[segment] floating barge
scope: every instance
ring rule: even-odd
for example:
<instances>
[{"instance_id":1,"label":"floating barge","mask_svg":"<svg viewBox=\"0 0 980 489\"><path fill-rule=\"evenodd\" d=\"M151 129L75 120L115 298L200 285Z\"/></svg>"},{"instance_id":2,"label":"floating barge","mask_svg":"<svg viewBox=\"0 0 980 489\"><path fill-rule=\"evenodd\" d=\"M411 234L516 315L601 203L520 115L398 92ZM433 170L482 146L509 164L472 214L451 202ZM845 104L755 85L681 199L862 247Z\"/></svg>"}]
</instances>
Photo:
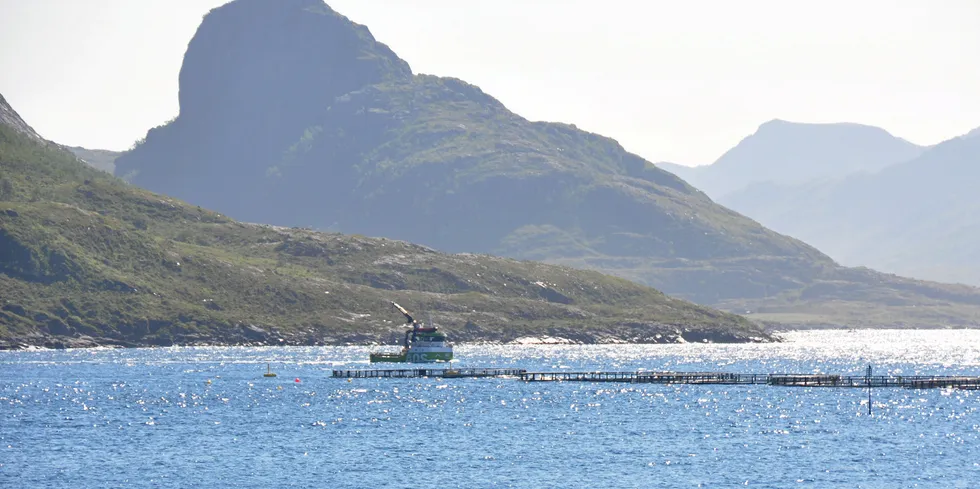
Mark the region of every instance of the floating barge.
<instances>
[{"instance_id":1,"label":"floating barge","mask_svg":"<svg viewBox=\"0 0 980 489\"><path fill-rule=\"evenodd\" d=\"M367 369L333 370L333 378L423 378L427 377L464 378L507 377L529 382L609 382L665 384L762 385L794 387L899 388L921 389L938 388L980 389L980 376L883 376L820 374L764 374L716 372L582 371L529 372L523 369L491 368L415 368L411 369Z\"/></svg>"}]
</instances>

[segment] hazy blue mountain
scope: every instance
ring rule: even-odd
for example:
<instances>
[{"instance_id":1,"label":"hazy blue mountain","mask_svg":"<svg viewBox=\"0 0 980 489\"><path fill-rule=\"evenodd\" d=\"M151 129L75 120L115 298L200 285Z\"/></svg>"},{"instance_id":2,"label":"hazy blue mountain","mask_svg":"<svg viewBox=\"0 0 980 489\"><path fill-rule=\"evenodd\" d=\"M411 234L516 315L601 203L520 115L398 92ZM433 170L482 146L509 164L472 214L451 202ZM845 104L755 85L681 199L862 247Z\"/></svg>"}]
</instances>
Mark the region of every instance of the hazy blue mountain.
<instances>
[{"instance_id":1,"label":"hazy blue mountain","mask_svg":"<svg viewBox=\"0 0 980 489\"><path fill-rule=\"evenodd\" d=\"M189 45L180 74L180 113L176 119L148 132L144 142L116 159L116 174L138 185L220 211L241 220L389 237L424 244L444 251L486 253L599 269L653 286L679 297L738 310L772 307L775 314L801 312L825 321L859 321L839 302L842 290L851 290L846 300L868 320L874 304L890 303L899 308L938 301L971 302L976 290L916 282L868 271L845 269L806 243L776 233L718 204L671 173L624 150L616 141L566 124L527 121L472 84L455 79L413 74L408 65L367 31L316 0L237 0L208 13ZM951 312L962 325L973 317Z\"/></svg>"},{"instance_id":2,"label":"hazy blue mountain","mask_svg":"<svg viewBox=\"0 0 980 489\"><path fill-rule=\"evenodd\" d=\"M728 194L742 190L754 183L800 184L860 172L873 172L892 164L909 160L919 155L925 149L893 135L880 128L850 123L809 124L774 120L761 125L754 134L748 136L712 164L691 169L672 168L681 172L677 174L716 200L722 200Z\"/></svg>"},{"instance_id":3,"label":"hazy blue mountain","mask_svg":"<svg viewBox=\"0 0 980 489\"><path fill-rule=\"evenodd\" d=\"M980 264L977 244L980 239L980 193L977 189L980 173L980 131L975 131L932 147L913 160L890 166L875 173L857 174L834 180L794 186L789 185L757 184L721 199L721 203L758 220L768 227L799 238L818 247L845 264L866 266L927 279L960 282L980 285Z\"/></svg>"}]
</instances>

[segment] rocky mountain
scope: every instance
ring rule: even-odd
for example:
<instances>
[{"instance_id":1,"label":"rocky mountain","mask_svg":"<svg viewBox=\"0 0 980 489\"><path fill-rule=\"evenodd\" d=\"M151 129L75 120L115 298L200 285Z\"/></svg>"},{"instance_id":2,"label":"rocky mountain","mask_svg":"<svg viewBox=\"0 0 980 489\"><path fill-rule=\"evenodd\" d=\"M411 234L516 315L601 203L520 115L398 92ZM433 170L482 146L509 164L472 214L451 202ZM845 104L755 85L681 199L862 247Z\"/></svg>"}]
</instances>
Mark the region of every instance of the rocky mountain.
<instances>
[{"instance_id":1,"label":"rocky mountain","mask_svg":"<svg viewBox=\"0 0 980 489\"><path fill-rule=\"evenodd\" d=\"M657 287L675 296L743 311L778 304L780 314L805 309L813 320L841 324L906 322L909 318L930 324L973 324L972 311L976 290L905 281L897 277L846 269L807 244L772 231L718 204L678 177L624 150L616 141L563 124L527 121L478 88L457 79L413 74L408 65L368 32L317 0L237 0L210 12L189 44L180 76L180 114L173 121L149 130L144 142L116 159L116 174L135 184L248 221L315 228L407 240L450 252L490 253L601 270ZM866 315L838 315L840 299ZM888 315L876 310L891 303ZM842 299L839 290L855 291Z\"/></svg>"},{"instance_id":2,"label":"rocky mountain","mask_svg":"<svg viewBox=\"0 0 980 489\"><path fill-rule=\"evenodd\" d=\"M772 120L760 126L755 133L745 138L711 165L691 168L668 164L667 170L672 171L719 202L726 202L727 196L740 192L751 196L750 185L758 183L789 184L800 184L840 177L854 173L874 172L892 164L909 160L921 154L924 148L892 135L880 128L852 123L811 124Z\"/></svg>"},{"instance_id":3,"label":"rocky mountain","mask_svg":"<svg viewBox=\"0 0 980 489\"><path fill-rule=\"evenodd\" d=\"M927 279L980 285L980 253L975 245L980 241L980 198L975 189L980 178L980 132L976 130L930 148L913 160L890 166L876 173L852 175L844 178L795 186L789 185L759 184L722 199L725 204L757 219L767 226L810 242L846 264L861 265Z\"/></svg>"},{"instance_id":4,"label":"rocky mountain","mask_svg":"<svg viewBox=\"0 0 980 489\"><path fill-rule=\"evenodd\" d=\"M525 337L562 337L578 342L765 341L772 338L746 319L669 297L649 287L594 272L473 254L449 255L401 241L241 223L214 212L132 186L84 164L64 148L46 142L20 124L0 124L0 181L7 190L0 198L0 347L203 344L321 344L383 342L397 343L403 332L401 316L387 301L394 300L418 312L427 312L456 341L508 341Z\"/></svg>"},{"instance_id":5,"label":"rocky mountain","mask_svg":"<svg viewBox=\"0 0 980 489\"><path fill-rule=\"evenodd\" d=\"M5 126L28 137L38 141L44 141L31 126L26 123L21 117L9 104L4 97L0 93L0 124Z\"/></svg>"}]
</instances>

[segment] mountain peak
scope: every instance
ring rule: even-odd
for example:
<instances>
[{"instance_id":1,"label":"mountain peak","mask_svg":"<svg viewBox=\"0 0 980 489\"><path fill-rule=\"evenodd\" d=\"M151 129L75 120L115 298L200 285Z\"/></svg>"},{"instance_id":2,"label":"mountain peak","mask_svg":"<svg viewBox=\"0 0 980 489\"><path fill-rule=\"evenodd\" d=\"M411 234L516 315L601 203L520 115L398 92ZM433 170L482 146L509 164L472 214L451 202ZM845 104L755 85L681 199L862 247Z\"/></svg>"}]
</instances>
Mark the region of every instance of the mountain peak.
<instances>
[{"instance_id":1,"label":"mountain peak","mask_svg":"<svg viewBox=\"0 0 980 489\"><path fill-rule=\"evenodd\" d=\"M722 200L752 184L765 182L793 184L842 176L857 172L872 172L893 164L907 161L921 154L924 148L892 135L882 128L850 122L822 123L800 123L777 118L762 123L753 134L747 136L712 164L694 169L665 166L668 170L674 172L713 198Z\"/></svg>"},{"instance_id":2,"label":"mountain peak","mask_svg":"<svg viewBox=\"0 0 980 489\"><path fill-rule=\"evenodd\" d=\"M754 183L765 182L796 184L815 179L833 178L857 172L877 171L889 165L909 160L921 154L924 148L892 135L882 128L850 122L824 123L803 123L774 119L760 125L756 132L746 137L711 165L699 169L689 182L717 200Z\"/></svg>"},{"instance_id":3,"label":"mountain peak","mask_svg":"<svg viewBox=\"0 0 980 489\"><path fill-rule=\"evenodd\" d=\"M43 141L43 138L28 124L20 116L9 104L1 93L0 96L0 124L10 126L19 132L39 141Z\"/></svg>"},{"instance_id":4,"label":"mountain peak","mask_svg":"<svg viewBox=\"0 0 980 489\"><path fill-rule=\"evenodd\" d=\"M830 133L845 134L849 132L857 133L887 135L893 137L889 132L882 128L865 124L850 122L802 122L790 121L776 118L760 124L756 131L756 134L771 131L788 131L814 133Z\"/></svg>"},{"instance_id":5,"label":"mountain peak","mask_svg":"<svg viewBox=\"0 0 980 489\"><path fill-rule=\"evenodd\" d=\"M780 127L781 126L798 124L800 123L796 123L781 119L775 118L760 124L758 129L760 130L764 128Z\"/></svg>"},{"instance_id":6,"label":"mountain peak","mask_svg":"<svg viewBox=\"0 0 980 489\"><path fill-rule=\"evenodd\" d=\"M208 12L188 45L179 76L179 115L175 120L149 130L143 142L116 161L116 173L130 180L138 174L146 178L171 179L176 166L202 174L220 175L230 188L235 186L235 177L250 172L264 172L269 161L274 161L326 112L338 98L378 83L411 80L413 76L410 66L385 45L375 40L366 27L355 23L318 0L236 0ZM164 158L159 150L176 140L183 141ZM168 188L168 192L181 196L181 190ZM150 164L135 165L139 159Z\"/></svg>"},{"instance_id":7,"label":"mountain peak","mask_svg":"<svg viewBox=\"0 0 980 489\"><path fill-rule=\"evenodd\" d=\"M367 85L394 78L403 79L412 76L410 66L384 44L377 42L365 26L354 23L319 0L235 0L209 12L188 45L179 77L180 117L244 116L274 113L290 114L292 118L306 110L322 111L334 98Z\"/></svg>"}]
</instances>

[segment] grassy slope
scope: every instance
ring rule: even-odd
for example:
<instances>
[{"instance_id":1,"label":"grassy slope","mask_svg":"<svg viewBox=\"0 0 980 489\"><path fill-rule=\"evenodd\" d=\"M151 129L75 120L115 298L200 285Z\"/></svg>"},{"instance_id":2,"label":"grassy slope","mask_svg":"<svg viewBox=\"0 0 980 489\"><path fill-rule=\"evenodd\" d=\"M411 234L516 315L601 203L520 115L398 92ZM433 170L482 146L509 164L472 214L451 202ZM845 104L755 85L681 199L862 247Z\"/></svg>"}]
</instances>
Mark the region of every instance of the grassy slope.
<instances>
[{"instance_id":1,"label":"grassy slope","mask_svg":"<svg viewBox=\"0 0 980 489\"><path fill-rule=\"evenodd\" d=\"M433 318L458 340L506 340L527 335L554 335L589 341L613 340L666 341L684 333L691 340L716 332L718 340L764 336L745 319L667 297L658 291L598 273L479 255L447 255L404 242L240 223L215 213L133 187L80 163L75 157L51 145L44 146L0 124L0 178L11 183L0 204L0 342L59 344L58 338L86 335L126 344L278 342L299 343L394 340L401 330L401 318L385 301L394 299L414 311L431 311Z\"/></svg>"},{"instance_id":2,"label":"grassy slope","mask_svg":"<svg viewBox=\"0 0 980 489\"><path fill-rule=\"evenodd\" d=\"M411 210L401 221L454 223L453 209L463 209L460 222L505 203L486 197L485 204L467 206L467 200L478 200L488 182L501 181L499 193L508 197L521 211L508 214L559 225L524 225L510 232L489 252L603 271L735 312L752 311L758 318L786 324L830 324L867 327L881 326L912 327L975 326L980 323L980 289L909 279L866 269L842 267L805 243L772 231L715 203L681 180L628 153L613 140L561 124L528 122L476 88L458 80L420 75L408 83L385 83L350 94L333 105L323 124L308 131L270 172L283 188L294 189L290 175L304 179L325 170L324 161L356 159L357 190L344 198L369 208L376 202L382 203L361 221L378 220L376 216L399 211L384 203L397 198L409 199ZM445 192L461 196L459 202L421 201L419 196L399 197L407 189L418 189L422 199ZM352 144L347 134L352 127L370 135ZM438 236L438 229L411 237L420 241ZM611 201L609 212L596 211L596 202ZM535 181L572 183L562 186L528 184ZM521 196L520 188L545 189ZM493 223L493 216L478 221L485 227ZM488 235L477 241L492 242L494 236ZM557 214L540 211L557 207ZM306 207L322 209L310 201Z\"/></svg>"},{"instance_id":3,"label":"grassy slope","mask_svg":"<svg viewBox=\"0 0 980 489\"><path fill-rule=\"evenodd\" d=\"M450 251L476 251L597 269L649 283L678 296L704 303L743 297L763 297L767 290L799 289L817 269L835 266L829 258L803 243L771 231L715 203L682 180L629 153L615 141L562 124L530 122L513 113L475 87L456 80L421 75L411 81L374 85L341 98L328 110L321 123L307 130L279 161L261 172L267 176L263 188L261 221L281 223L305 223L420 242ZM274 209L290 201L288 215Z\"/></svg>"},{"instance_id":4,"label":"grassy slope","mask_svg":"<svg viewBox=\"0 0 980 489\"><path fill-rule=\"evenodd\" d=\"M634 251L693 259L770 255L802 257L808 261L831 261L808 245L771 231L715 203L683 180L626 151L614 140L564 124L531 122L510 111L476 87L454 79L420 75L407 82L389 82L349 94L331 106L323 125L305 134L284 159L287 172L290 165L307 165L305 172L330 160L329 151L356 145L358 189L354 194L377 198L379 194L417 188L423 196L430 185L434 191L453 190L486 200L497 194L481 195L480 191L497 179L516 186L508 191L507 198L527 198L530 205L539 195L521 195L521 186L529 181L558 182L556 199L565 206L594 205L603 195L621 206L615 210L632 218L619 223L616 215L572 215L564 225L565 231L581 234L571 254L603 255L603 250L616 248L607 232L621 226L621 240L636 242ZM534 232L523 228L504 237L504 245L518 247L513 252L536 253L536 246L523 246L524 232ZM543 214L538 207L528 207L525 211L535 218ZM445 172L447 181L432 181L427 177ZM369 133L352 142L349 133ZM650 241L660 242L661 247L649 249ZM555 214L567 214L562 207ZM305 148L307 155L296 155Z\"/></svg>"}]
</instances>

